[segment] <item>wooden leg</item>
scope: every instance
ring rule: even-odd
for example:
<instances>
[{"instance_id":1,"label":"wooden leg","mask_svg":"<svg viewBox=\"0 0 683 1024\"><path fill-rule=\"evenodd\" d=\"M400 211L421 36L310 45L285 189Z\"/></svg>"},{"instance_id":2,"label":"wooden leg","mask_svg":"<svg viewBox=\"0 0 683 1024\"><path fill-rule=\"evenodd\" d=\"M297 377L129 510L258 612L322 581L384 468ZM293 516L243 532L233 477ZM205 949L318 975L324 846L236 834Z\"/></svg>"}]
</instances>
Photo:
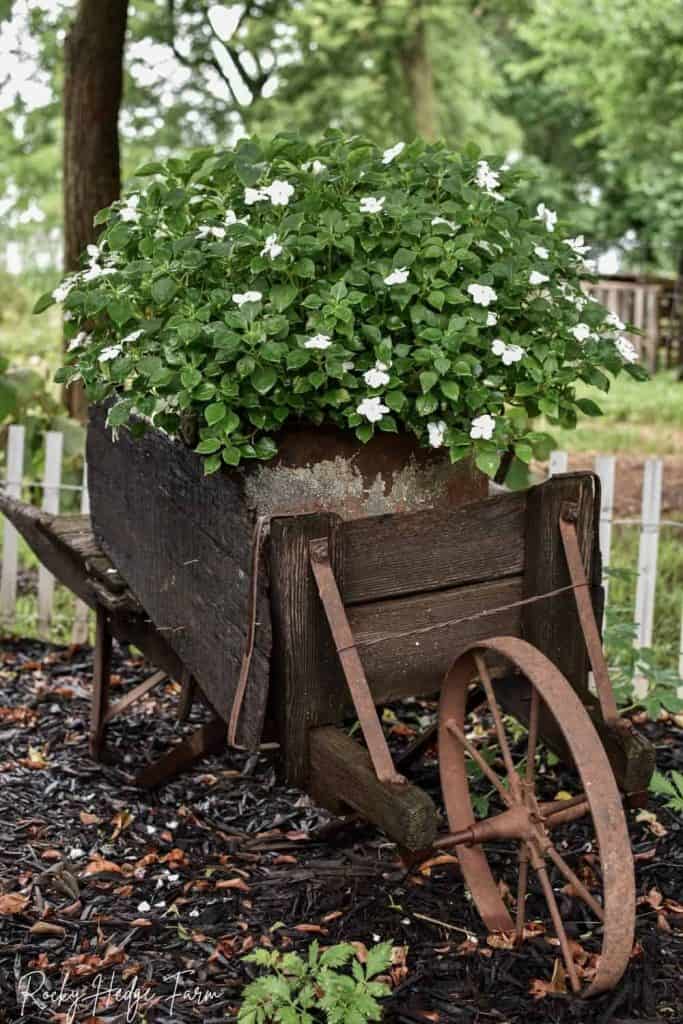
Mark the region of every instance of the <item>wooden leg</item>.
<instances>
[{"instance_id":1,"label":"wooden leg","mask_svg":"<svg viewBox=\"0 0 683 1024\"><path fill-rule=\"evenodd\" d=\"M111 668L112 636L109 627L106 612L99 605L96 611L96 636L94 656L93 691L91 708L90 753L95 760L100 760L104 742L105 720L108 703Z\"/></svg>"},{"instance_id":2,"label":"wooden leg","mask_svg":"<svg viewBox=\"0 0 683 1024\"><path fill-rule=\"evenodd\" d=\"M218 751L227 744L227 727L224 721L216 717L212 721L196 730L185 740L177 744L157 761L140 770L136 776L136 783L145 788L152 788L163 784L189 768L197 760L207 754Z\"/></svg>"},{"instance_id":3,"label":"wooden leg","mask_svg":"<svg viewBox=\"0 0 683 1024\"><path fill-rule=\"evenodd\" d=\"M185 667L180 680L182 687L177 713L177 720L183 724L187 721L191 710L195 695L196 687L196 681L193 675Z\"/></svg>"}]
</instances>

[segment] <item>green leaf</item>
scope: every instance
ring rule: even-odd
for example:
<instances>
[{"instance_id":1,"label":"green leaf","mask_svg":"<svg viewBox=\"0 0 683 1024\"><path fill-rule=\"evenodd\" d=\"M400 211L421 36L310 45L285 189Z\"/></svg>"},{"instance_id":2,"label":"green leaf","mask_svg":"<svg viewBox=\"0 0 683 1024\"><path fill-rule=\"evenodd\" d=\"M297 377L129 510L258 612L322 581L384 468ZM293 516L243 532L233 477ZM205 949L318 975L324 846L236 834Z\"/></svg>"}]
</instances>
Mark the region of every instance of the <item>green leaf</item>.
<instances>
[{"instance_id":1,"label":"green leaf","mask_svg":"<svg viewBox=\"0 0 683 1024\"><path fill-rule=\"evenodd\" d=\"M440 384L440 388L443 394L451 401L457 401L460 395L460 387L457 382L449 380L442 380Z\"/></svg>"},{"instance_id":2,"label":"green leaf","mask_svg":"<svg viewBox=\"0 0 683 1024\"><path fill-rule=\"evenodd\" d=\"M405 393L399 390L393 390L386 393L384 400L384 403L391 409L396 412L399 412L405 406L407 399Z\"/></svg>"},{"instance_id":3,"label":"green leaf","mask_svg":"<svg viewBox=\"0 0 683 1024\"><path fill-rule=\"evenodd\" d=\"M486 451L478 451L475 456L475 463L478 468L489 477L494 477L499 467L501 458L500 454Z\"/></svg>"},{"instance_id":4,"label":"green leaf","mask_svg":"<svg viewBox=\"0 0 683 1024\"><path fill-rule=\"evenodd\" d=\"M210 437L200 441L195 450L198 454L209 455L215 453L222 447L222 443L219 438L214 437Z\"/></svg>"},{"instance_id":5,"label":"green leaf","mask_svg":"<svg viewBox=\"0 0 683 1024\"><path fill-rule=\"evenodd\" d=\"M430 391L438 381L438 375L432 371L424 371L420 373L419 378L423 393L426 393Z\"/></svg>"},{"instance_id":6,"label":"green leaf","mask_svg":"<svg viewBox=\"0 0 683 1024\"><path fill-rule=\"evenodd\" d=\"M134 404L133 399L123 399L110 408L107 415L107 425L111 427L119 427L125 424L128 420Z\"/></svg>"},{"instance_id":7,"label":"green leaf","mask_svg":"<svg viewBox=\"0 0 683 1024\"><path fill-rule=\"evenodd\" d=\"M365 974L368 979L384 972L391 965L392 959L392 942L383 942L371 948L368 952L367 959L365 965Z\"/></svg>"},{"instance_id":8,"label":"green leaf","mask_svg":"<svg viewBox=\"0 0 683 1024\"><path fill-rule=\"evenodd\" d=\"M181 374L181 380L183 387L190 391L202 382L202 375L200 371L193 367L186 367Z\"/></svg>"},{"instance_id":9,"label":"green leaf","mask_svg":"<svg viewBox=\"0 0 683 1024\"><path fill-rule=\"evenodd\" d=\"M297 296L298 290L295 285L288 283L282 283L272 287L269 294L270 299L277 310L281 312L288 308Z\"/></svg>"},{"instance_id":10,"label":"green leaf","mask_svg":"<svg viewBox=\"0 0 683 1024\"><path fill-rule=\"evenodd\" d=\"M162 173L166 170L164 166L161 162L149 162L138 167L133 176L136 177L144 177Z\"/></svg>"},{"instance_id":11,"label":"green leaf","mask_svg":"<svg viewBox=\"0 0 683 1024\"><path fill-rule=\"evenodd\" d=\"M230 466L237 466L241 460L241 453L239 449L232 445L227 445L223 448L222 457L224 462Z\"/></svg>"},{"instance_id":12,"label":"green leaf","mask_svg":"<svg viewBox=\"0 0 683 1024\"><path fill-rule=\"evenodd\" d=\"M151 291L154 301L160 305L165 305L173 298L177 290L177 286L174 280L167 275L156 280L152 286Z\"/></svg>"},{"instance_id":13,"label":"green leaf","mask_svg":"<svg viewBox=\"0 0 683 1024\"><path fill-rule=\"evenodd\" d=\"M226 407L224 403L220 402L210 404L206 407L204 412L205 418L209 426L213 426L222 420L226 414Z\"/></svg>"},{"instance_id":14,"label":"green leaf","mask_svg":"<svg viewBox=\"0 0 683 1024\"><path fill-rule=\"evenodd\" d=\"M277 381L277 373L275 369L269 366L257 368L251 375L250 379L253 386L258 393L262 395L265 394L272 389Z\"/></svg>"},{"instance_id":15,"label":"green leaf","mask_svg":"<svg viewBox=\"0 0 683 1024\"><path fill-rule=\"evenodd\" d=\"M524 463L529 463L533 457L533 449L530 444L523 442L517 442L514 446L515 455Z\"/></svg>"},{"instance_id":16,"label":"green leaf","mask_svg":"<svg viewBox=\"0 0 683 1024\"><path fill-rule=\"evenodd\" d=\"M36 302L33 308L33 314L39 314L51 306L55 304L55 300L51 292L47 292L40 296L40 297Z\"/></svg>"},{"instance_id":17,"label":"green leaf","mask_svg":"<svg viewBox=\"0 0 683 1024\"><path fill-rule=\"evenodd\" d=\"M209 475L217 471L221 466L221 459L219 454L213 454L204 460L203 469L204 467L204 475Z\"/></svg>"},{"instance_id":18,"label":"green leaf","mask_svg":"<svg viewBox=\"0 0 683 1024\"><path fill-rule=\"evenodd\" d=\"M601 408L593 401L587 398L580 398L576 400L577 407L585 414L592 417L601 416L603 413Z\"/></svg>"}]
</instances>

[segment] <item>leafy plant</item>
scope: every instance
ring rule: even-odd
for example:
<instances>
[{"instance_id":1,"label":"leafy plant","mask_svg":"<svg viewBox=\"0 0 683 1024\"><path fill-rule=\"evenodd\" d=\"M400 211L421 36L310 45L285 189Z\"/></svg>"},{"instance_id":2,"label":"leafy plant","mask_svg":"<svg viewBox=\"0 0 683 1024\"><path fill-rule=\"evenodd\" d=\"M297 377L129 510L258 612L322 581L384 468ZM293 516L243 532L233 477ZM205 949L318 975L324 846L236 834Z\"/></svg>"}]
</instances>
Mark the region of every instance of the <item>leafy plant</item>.
<instances>
[{"instance_id":1,"label":"leafy plant","mask_svg":"<svg viewBox=\"0 0 683 1024\"><path fill-rule=\"evenodd\" d=\"M670 774L670 779L656 770L650 782L650 790L657 795L667 797L665 806L679 813L683 814L683 774L674 770Z\"/></svg>"},{"instance_id":2,"label":"leafy plant","mask_svg":"<svg viewBox=\"0 0 683 1024\"><path fill-rule=\"evenodd\" d=\"M246 956L245 960L269 971L246 986L238 1020L242 1024L313 1024L317 1021L324 1021L328 1024L365 1024L370 1021L380 1021L382 1012L378 1000L387 996L390 990L387 985L374 979L388 968L391 962L392 946L390 942L378 944L369 950L364 965L358 958L356 948L348 943L336 944L321 953L318 942L314 941L309 948L306 960L294 952L282 953L276 950L258 949ZM350 966L351 973L344 973L341 969Z\"/></svg>"},{"instance_id":3,"label":"leafy plant","mask_svg":"<svg viewBox=\"0 0 683 1024\"><path fill-rule=\"evenodd\" d=\"M454 462L473 453L480 470L494 475L505 450L524 462L546 455L552 439L531 428L530 420L542 413L552 425L575 426L578 414L600 415L599 406L575 393L578 380L609 390L609 373L645 377L619 320L581 292L586 246L557 225L557 215L540 203L533 217L516 197L521 175L514 169L494 167L471 146L461 154L419 141L382 151L366 141L331 132L315 147L285 133L268 141L242 140L230 151L201 150L184 159L148 164L137 175L150 182L97 216L104 229L98 246L88 247L87 267L38 300L36 312L63 300L70 342L68 360L56 378L64 383L83 378L91 400L116 399L109 412L110 426L143 429L146 418L175 436L187 414L196 418L207 473L249 458L268 459L277 452L277 430L290 420L325 421L353 431L363 443L379 431L411 430L425 447L447 447Z\"/></svg>"}]
</instances>

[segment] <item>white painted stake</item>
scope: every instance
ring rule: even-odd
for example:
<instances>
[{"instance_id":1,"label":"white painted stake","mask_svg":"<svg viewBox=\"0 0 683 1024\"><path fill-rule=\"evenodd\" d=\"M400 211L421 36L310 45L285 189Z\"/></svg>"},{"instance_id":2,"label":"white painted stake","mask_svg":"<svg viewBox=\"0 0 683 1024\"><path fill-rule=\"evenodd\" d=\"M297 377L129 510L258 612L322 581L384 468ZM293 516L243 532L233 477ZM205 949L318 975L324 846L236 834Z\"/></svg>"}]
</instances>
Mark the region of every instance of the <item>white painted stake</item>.
<instances>
[{"instance_id":1,"label":"white painted stake","mask_svg":"<svg viewBox=\"0 0 683 1024\"><path fill-rule=\"evenodd\" d=\"M677 690L677 696L681 699L683 699L683 599L681 605L681 622L679 646L679 658L678 667L679 677L682 683Z\"/></svg>"},{"instance_id":2,"label":"white painted stake","mask_svg":"<svg viewBox=\"0 0 683 1024\"><path fill-rule=\"evenodd\" d=\"M638 562L638 574L635 609L636 633L634 644L637 648L648 647L652 645L661 505L662 481L662 459L646 459L644 469L641 514L641 527ZM647 690L647 682L637 677L634 681L634 688L638 697L645 697Z\"/></svg>"},{"instance_id":3,"label":"white painted stake","mask_svg":"<svg viewBox=\"0 0 683 1024\"><path fill-rule=\"evenodd\" d=\"M607 605L609 578L606 572L610 565L611 551L612 525L614 506L615 467L615 456L596 456L594 465L595 471L601 482L601 507L599 529L599 541L602 561L604 601L605 609Z\"/></svg>"},{"instance_id":4,"label":"white painted stake","mask_svg":"<svg viewBox=\"0 0 683 1024\"><path fill-rule=\"evenodd\" d=\"M561 451L551 451L549 461L548 475L549 477L557 474L566 473L568 468L568 456L567 452Z\"/></svg>"},{"instance_id":5,"label":"white painted stake","mask_svg":"<svg viewBox=\"0 0 683 1024\"><path fill-rule=\"evenodd\" d=\"M14 617L16 603L18 558L18 533L9 521L5 520L4 525L2 557L2 570L0 580L0 620L8 622ZM23 426L13 425L8 429L6 491L13 498L20 498L23 470L25 430Z\"/></svg>"},{"instance_id":6,"label":"white painted stake","mask_svg":"<svg viewBox=\"0 0 683 1024\"><path fill-rule=\"evenodd\" d=\"M43 481L43 494L42 509L49 513L58 514L59 510L63 444L63 433L50 431L45 434L45 465ZM41 635L47 634L51 620L55 578L41 565L39 569L38 592L38 630Z\"/></svg>"},{"instance_id":7,"label":"white painted stake","mask_svg":"<svg viewBox=\"0 0 683 1024\"><path fill-rule=\"evenodd\" d=\"M89 607L82 601L76 598L74 606L74 620L71 641L74 645L79 645L87 643L89 632ZM87 475L87 463L84 463L80 509L82 515L90 515L90 506Z\"/></svg>"}]
</instances>

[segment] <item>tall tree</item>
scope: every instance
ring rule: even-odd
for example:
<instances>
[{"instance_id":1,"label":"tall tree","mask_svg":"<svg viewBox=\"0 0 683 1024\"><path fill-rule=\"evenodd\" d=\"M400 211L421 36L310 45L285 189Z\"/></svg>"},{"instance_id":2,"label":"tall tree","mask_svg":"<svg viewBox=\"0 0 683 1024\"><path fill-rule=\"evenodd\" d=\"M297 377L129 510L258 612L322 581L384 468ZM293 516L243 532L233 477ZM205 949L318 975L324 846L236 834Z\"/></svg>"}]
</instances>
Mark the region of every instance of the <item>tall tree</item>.
<instances>
[{"instance_id":1,"label":"tall tree","mask_svg":"<svg viewBox=\"0 0 683 1024\"><path fill-rule=\"evenodd\" d=\"M123 54L127 17L128 0L79 0L74 20L64 42L65 75L63 97L64 117L63 172L64 232L64 267L66 271L78 269L83 250L97 238L93 221L95 213L119 197L121 180L118 122L123 90ZM82 388L72 386L67 397L67 404L71 414L83 420L87 409Z\"/></svg>"}]
</instances>

